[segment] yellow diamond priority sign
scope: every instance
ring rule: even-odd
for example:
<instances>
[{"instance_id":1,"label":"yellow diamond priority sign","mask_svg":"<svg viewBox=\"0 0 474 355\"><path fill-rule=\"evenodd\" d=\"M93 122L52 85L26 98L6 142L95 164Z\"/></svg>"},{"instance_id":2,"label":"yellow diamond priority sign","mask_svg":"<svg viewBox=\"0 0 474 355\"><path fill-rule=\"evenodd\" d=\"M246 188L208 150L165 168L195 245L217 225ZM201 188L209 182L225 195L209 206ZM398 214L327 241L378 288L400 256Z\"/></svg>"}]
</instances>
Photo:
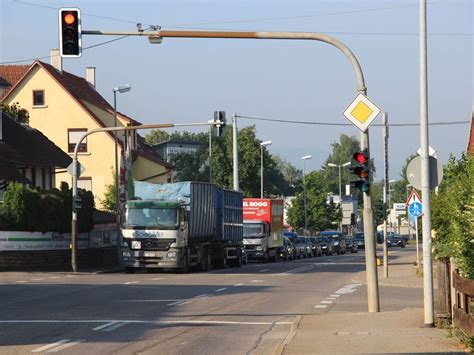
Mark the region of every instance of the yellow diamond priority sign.
<instances>
[{"instance_id":1,"label":"yellow diamond priority sign","mask_svg":"<svg viewBox=\"0 0 474 355\"><path fill-rule=\"evenodd\" d=\"M381 111L378 107L374 104L363 94L359 94L352 102L343 114L350 121L364 133L368 127Z\"/></svg>"}]
</instances>

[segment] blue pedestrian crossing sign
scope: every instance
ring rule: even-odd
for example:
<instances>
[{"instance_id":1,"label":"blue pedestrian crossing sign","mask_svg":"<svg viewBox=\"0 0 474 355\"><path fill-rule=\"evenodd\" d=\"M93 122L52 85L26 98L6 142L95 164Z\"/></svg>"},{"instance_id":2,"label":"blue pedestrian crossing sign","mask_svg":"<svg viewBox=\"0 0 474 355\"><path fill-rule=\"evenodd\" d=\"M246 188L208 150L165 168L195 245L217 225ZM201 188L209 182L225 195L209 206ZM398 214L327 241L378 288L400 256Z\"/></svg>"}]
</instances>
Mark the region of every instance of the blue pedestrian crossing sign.
<instances>
[{"instance_id":1,"label":"blue pedestrian crossing sign","mask_svg":"<svg viewBox=\"0 0 474 355\"><path fill-rule=\"evenodd\" d=\"M411 216L416 217L420 217L422 214L422 204L419 202L414 202L409 205L409 212Z\"/></svg>"}]
</instances>

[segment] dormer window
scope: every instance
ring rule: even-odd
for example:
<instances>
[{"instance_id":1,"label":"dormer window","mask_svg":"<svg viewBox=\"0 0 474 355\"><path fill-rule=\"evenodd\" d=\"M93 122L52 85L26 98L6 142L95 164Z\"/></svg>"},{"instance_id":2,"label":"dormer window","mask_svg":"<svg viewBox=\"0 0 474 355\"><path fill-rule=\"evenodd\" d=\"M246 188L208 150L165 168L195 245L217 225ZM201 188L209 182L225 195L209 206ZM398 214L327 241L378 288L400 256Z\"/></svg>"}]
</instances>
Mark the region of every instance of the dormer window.
<instances>
[{"instance_id":1,"label":"dormer window","mask_svg":"<svg viewBox=\"0 0 474 355\"><path fill-rule=\"evenodd\" d=\"M45 103L44 90L34 90L33 93L33 106L45 106Z\"/></svg>"}]
</instances>

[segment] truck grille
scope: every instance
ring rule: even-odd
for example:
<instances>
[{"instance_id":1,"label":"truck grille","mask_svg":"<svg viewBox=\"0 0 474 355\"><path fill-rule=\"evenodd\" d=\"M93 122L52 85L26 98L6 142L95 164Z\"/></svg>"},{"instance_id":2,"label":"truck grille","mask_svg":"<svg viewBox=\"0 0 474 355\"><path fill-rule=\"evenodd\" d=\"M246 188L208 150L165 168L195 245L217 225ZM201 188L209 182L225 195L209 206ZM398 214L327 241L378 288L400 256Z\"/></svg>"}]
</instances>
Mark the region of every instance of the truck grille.
<instances>
[{"instance_id":1,"label":"truck grille","mask_svg":"<svg viewBox=\"0 0 474 355\"><path fill-rule=\"evenodd\" d=\"M171 244L175 243L177 239L171 238L167 239L146 239L141 241L141 250L153 250L166 251L170 249Z\"/></svg>"},{"instance_id":2,"label":"truck grille","mask_svg":"<svg viewBox=\"0 0 474 355\"><path fill-rule=\"evenodd\" d=\"M245 248L247 250L255 250L256 246L254 245L246 245Z\"/></svg>"}]
</instances>

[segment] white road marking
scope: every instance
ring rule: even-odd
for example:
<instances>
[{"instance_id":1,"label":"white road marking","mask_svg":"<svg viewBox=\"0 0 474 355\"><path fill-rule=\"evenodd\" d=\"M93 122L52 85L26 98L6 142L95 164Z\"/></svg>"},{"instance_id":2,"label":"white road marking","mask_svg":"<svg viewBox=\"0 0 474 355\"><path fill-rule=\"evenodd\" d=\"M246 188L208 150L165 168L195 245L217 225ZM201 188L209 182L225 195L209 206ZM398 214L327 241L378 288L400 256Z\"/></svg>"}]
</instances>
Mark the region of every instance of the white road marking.
<instances>
[{"instance_id":1,"label":"white road marking","mask_svg":"<svg viewBox=\"0 0 474 355\"><path fill-rule=\"evenodd\" d=\"M110 322L94 328L91 330L96 331L101 330L108 327L116 324L120 322L113 321L115 322Z\"/></svg>"},{"instance_id":2,"label":"white road marking","mask_svg":"<svg viewBox=\"0 0 474 355\"><path fill-rule=\"evenodd\" d=\"M360 284L348 284L336 291L335 294L347 294L356 292L356 288L362 285Z\"/></svg>"},{"instance_id":3,"label":"white road marking","mask_svg":"<svg viewBox=\"0 0 474 355\"><path fill-rule=\"evenodd\" d=\"M340 295L338 294L334 294L330 295L330 297L340 297Z\"/></svg>"},{"instance_id":4,"label":"white road marking","mask_svg":"<svg viewBox=\"0 0 474 355\"><path fill-rule=\"evenodd\" d=\"M256 279L254 280L249 281L252 283L258 283L263 282L263 280L259 280Z\"/></svg>"},{"instance_id":5,"label":"white road marking","mask_svg":"<svg viewBox=\"0 0 474 355\"><path fill-rule=\"evenodd\" d=\"M70 339L63 339L51 344L32 350L31 352L39 352L50 349L65 343L70 341Z\"/></svg>"},{"instance_id":6,"label":"white road marking","mask_svg":"<svg viewBox=\"0 0 474 355\"><path fill-rule=\"evenodd\" d=\"M270 270L268 269L263 269L258 272L265 272Z\"/></svg>"},{"instance_id":7,"label":"white road marking","mask_svg":"<svg viewBox=\"0 0 474 355\"><path fill-rule=\"evenodd\" d=\"M190 300L188 301L183 301L175 305L179 306L191 303L194 301Z\"/></svg>"},{"instance_id":8,"label":"white road marking","mask_svg":"<svg viewBox=\"0 0 474 355\"><path fill-rule=\"evenodd\" d=\"M238 283L240 284L236 284L234 285L235 287L245 285L242 283Z\"/></svg>"},{"instance_id":9,"label":"white road marking","mask_svg":"<svg viewBox=\"0 0 474 355\"><path fill-rule=\"evenodd\" d=\"M73 346L85 341L85 339L78 339L78 340L67 343L64 344L52 349L46 352L49 352L47 353L57 352Z\"/></svg>"},{"instance_id":10,"label":"white road marking","mask_svg":"<svg viewBox=\"0 0 474 355\"><path fill-rule=\"evenodd\" d=\"M172 306L180 303L184 301L182 300L178 300L180 301L173 302L169 304L166 305L168 306Z\"/></svg>"},{"instance_id":11,"label":"white road marking","mask_svg":"<svg viewBox=\"0 0 474 355\"><path fill-rule=\"evenodd\" d=\"M235 321L215 321L193 320L179 320L157 321L135 320L119 320L121 319L113 320L107 320L0 320L0 324L31 324L54 323L60 324L63 323L77 324L92 323L121 323L119 322L134 324L154 324L158 325L177 324L223 324L248 325L290 325L293 323L288 321L270 322L257 322Z\"/></svg>"},{"instance_id":12,"label":"white road marking","mask_svg":"<svg viewBox=\"0 0 474 355\"><path fill-rule=\"evenodd\" d=\"M338 298L332 297L328 297L325 299L330 300L335 300Z\"/></svg>"},{"instance_id":13,"label":"white road marking","mask_svg":"<svg viewBox=\"0 0 474 355\"><path fill-rule=\"evenodd\" d=\"M319 303L323 304L332 304L333 302L329 300L324 300Z\"/></svg>"},{"instance_id":14,"label":"white road marking","mask_svg":"<svg viewBox=\"0 0 474 355\"><path fill-rule=\"evenodd\" d=\"M44 278L34 278L36 279L31 279L31 281L37 281L44 280Z\"/></svg>"},{"instance_id":15,"label":"white road marking","mask_svg":"<svg viewBox=\"0 0 474 355\"><path fill-rule=\"evenodd\" d=\"M140 281L130 281L132 282L127 282L123 284L126 285L135 284L139 282Z\"/></svg>"},{"instance_id":16,"label":"white road marking","mask_svg":"<svg viewBox=\"0 0 474 355\"><path fill-rule=\"evenodd\" d=\"M69 278L76 277L76 275L68 275L65 277Z\"/></svg>"},{"instance_id":17,"label":"white road marking","mask_svg":"<svg viewBox=\"0 0 474 355\"><path fill-rule=\"evenodd\" d=\"M314 267L314 263L313 265L301 267L296 269L293 269L282 273L276 274L279 276L287 276L289 274L298 272L303 271L309 270L310 268Z\"/></svg>"},{"instance_id":18,"label":"white road marking","mask_svg":"<svg viewBox=\"0 0 474 355\"><path fill-rule=\"evenodd\" d=\"M313 308L327 308L327 305L317 305Z\"/></svg>"},{"instance_id":19,"label":"white road marking","mask_svg":"<svg viewBox=\"0 0 474 355\"><path fill-rule=\"evenodd\" d=\"M152 279L153 281L165 279L164 277L157 277L159 278L154 278Z\"/></svg>"},{"instance_id":20,"label":"white road marking","mask_svg":"<svg viewBox=\"0 0 474 355\"><path fill-rule=\"evenodd\" d=\"M57 276L51 276L47 278L51 279L58 279L61 277Z\"/></svg>"},{"instance_id":21,"label":"white road marking","mask_svg":"<svg viewBox=\"0 0 474 355\"><path fill-rule=\"evenodd\" d=\"M175 301L179 302L187 300L188 299L144 299L142 300L123 300L113 301L116 302L122 302L129 303L127 302L134 303L139 303L144 302L142 303L153 302L170 302Z\"/></svg>"},{"instance_id":22,"label":"white road marking","mask_svg":"<svg viewBox=\"0 0 474 355\"><path fill-rule=\"evenodd\" d=\"M14 281L17 283L25 283L28 281L21 280L19 281Z\"/></svg>"},{"instance_id":23,"label":"white road marking","mask_svg":"<svg viewBox=\"0 0 474 355\"><path fill-rule=\"evenodd\" d=\"M120 322L118 323L110 326L105 328L105 329L102 330L106 332L111 332L127 324L127 322Z\"/></svg>"},{"instance_id":24,"label":"white road marking","mask_svg":"<svg viewBox=\"0 0 474 355\"><path fill-rule=\"evenodd\" d=\"M203 294L199 295L194 297L192 297L196 299L201 298L205 298L209 296L208 294Z\"/></svg>"},{"instance_id":25,"label":"white road marking","mask_svg":"<svg viewBox=\"0 0 474 355\"><path fill-rule=\"evenodd\" d=\"M227 289L226 287L222 288L221 288L214 291L215 292L221 292Z\"/></svg>"}]
</instances>

